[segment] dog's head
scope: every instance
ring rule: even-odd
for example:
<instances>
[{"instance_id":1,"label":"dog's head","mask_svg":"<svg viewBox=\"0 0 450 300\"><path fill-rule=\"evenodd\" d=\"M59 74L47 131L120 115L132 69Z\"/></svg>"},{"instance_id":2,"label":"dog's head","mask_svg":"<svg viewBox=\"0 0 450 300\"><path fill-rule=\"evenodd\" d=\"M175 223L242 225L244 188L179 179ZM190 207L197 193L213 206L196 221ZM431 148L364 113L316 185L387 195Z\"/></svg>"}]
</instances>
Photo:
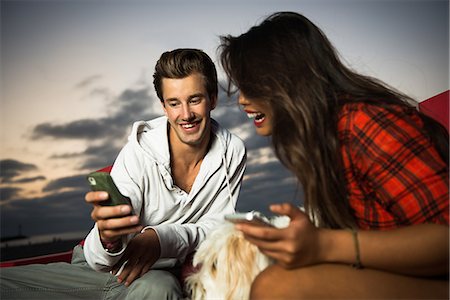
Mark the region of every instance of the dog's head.
<instances>
[{"instance_id":1,"label":"dog's head","mask_svg":"<svg viewBox=\"0 0 450 300\"><path fill-rule=\"evenodd\" d=\"M207 238L200 246L194 257L193 264L199 268L198 272L188 277L186 281L186 285L193 299L243 299L248 298L251 284L255 277L265 268L269 265L270 259L261 253L258 248L250 243L243 237L242 233L234 229L234 225L225 223L209 234Z\"/></svg>"}]
</instances>

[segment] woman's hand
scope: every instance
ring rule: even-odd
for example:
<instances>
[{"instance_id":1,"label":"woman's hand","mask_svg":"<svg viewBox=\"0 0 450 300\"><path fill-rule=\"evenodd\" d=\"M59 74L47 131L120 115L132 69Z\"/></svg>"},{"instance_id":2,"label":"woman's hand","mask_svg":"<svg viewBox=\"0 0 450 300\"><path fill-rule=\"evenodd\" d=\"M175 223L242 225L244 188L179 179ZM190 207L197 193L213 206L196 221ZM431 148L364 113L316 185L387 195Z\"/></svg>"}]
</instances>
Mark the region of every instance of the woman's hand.
<instances>
[{"instance_id":1,"label":"woman's hand","mask_svg":"<svg viewBox=\"0 0 450 300\"><path fill-rule=\"evenodd\" d=\"M270 207L273 212L280 215L285 215L291 218L289 226L281 229L268 227L256 226L245 224L240 224L236 225L237 229L242 231L246 239L257 246L263 253L277 261L277 263L285 268L290 269L318 263L320 259L319 234L320 230L313 225L306 214L291 204L286 203L282 204L277 204Z\"/></svg>"}]
</instances>

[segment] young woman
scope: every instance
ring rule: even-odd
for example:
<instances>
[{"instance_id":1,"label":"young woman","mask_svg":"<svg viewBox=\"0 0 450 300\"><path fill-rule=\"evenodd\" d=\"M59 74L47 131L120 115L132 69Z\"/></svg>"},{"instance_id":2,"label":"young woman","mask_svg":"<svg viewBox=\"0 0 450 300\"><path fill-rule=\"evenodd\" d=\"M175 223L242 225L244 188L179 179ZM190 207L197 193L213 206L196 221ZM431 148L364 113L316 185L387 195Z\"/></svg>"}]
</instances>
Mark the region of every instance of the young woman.
<instances>
[{"instance_id":1,"label":"young woman","mask_svg":"<svg viewBox=\"0 0 450 300\"><path fill-rule=\"evenodd\" d=\"M239 37L223 36L221 46L221 62L229 78L228 92L232 94L232 85L239 90L239 103L254 122L258 134L272 137L273 146L280 161L294 173L304 188L306 215L296 207L286 204L271 205L272 212L291 217L291 223L287 229L264 228L247 225L237 225L249 241L278 262L257 277L252 286L251 297L256 299L347 298L448 298L449 230L448 132L442 126L418 112L407 97L377 80L357 73L344 66L333 47L321 30L303 16L296 13L284 12L274 14ZM282 199L273 199L275 203Z\"/></svg>"}]
</instances>

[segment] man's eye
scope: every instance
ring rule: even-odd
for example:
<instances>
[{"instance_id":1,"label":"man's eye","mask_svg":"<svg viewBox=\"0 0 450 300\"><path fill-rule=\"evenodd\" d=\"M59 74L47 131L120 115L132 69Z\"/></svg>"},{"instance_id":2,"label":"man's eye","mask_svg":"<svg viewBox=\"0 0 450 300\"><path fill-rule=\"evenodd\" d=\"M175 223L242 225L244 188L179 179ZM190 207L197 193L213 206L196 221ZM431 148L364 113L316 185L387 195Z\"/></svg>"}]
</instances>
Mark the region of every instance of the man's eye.
<instances>
[{"instance_id":1,"label":"man's eye","mask_svg":"<svg viewBox=\"0 0 450 300\"><path fill-rule=\"evenodd\" d=\"M194 98L190 100L190 103L193 104L197 104L201 102L201 98Z\"/></svg>"},{"instance_id":2,"label":"man's eye","mask_svg":"<svg viewBox=\"0 0 450 300\"><path fill-rule=\"evenodd\" d=\"M167 104L171 107L175 107L179 105L179 103L177 102L170 102Z\"/></svg>"}]
</instances>

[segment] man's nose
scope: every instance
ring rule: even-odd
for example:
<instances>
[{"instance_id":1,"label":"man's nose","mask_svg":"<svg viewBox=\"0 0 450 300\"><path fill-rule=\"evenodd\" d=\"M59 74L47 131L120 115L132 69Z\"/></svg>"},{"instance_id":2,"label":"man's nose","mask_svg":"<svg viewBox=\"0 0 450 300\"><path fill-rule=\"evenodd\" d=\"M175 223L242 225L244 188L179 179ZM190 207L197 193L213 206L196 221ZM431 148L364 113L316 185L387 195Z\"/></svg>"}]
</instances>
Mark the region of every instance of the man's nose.
<instances>
[{"instance_id":1,"label":"man's nose","mask_svg":"<svg viewBox=\"0 0 450 300\"><path fill-rule=\"evenodd\" d=\"M182 118L185 120L189 120L192 116L193 115L191 109L188 104L184 104L186 105L183 105L182 110Z\"/></svg>"}]
</instances>

